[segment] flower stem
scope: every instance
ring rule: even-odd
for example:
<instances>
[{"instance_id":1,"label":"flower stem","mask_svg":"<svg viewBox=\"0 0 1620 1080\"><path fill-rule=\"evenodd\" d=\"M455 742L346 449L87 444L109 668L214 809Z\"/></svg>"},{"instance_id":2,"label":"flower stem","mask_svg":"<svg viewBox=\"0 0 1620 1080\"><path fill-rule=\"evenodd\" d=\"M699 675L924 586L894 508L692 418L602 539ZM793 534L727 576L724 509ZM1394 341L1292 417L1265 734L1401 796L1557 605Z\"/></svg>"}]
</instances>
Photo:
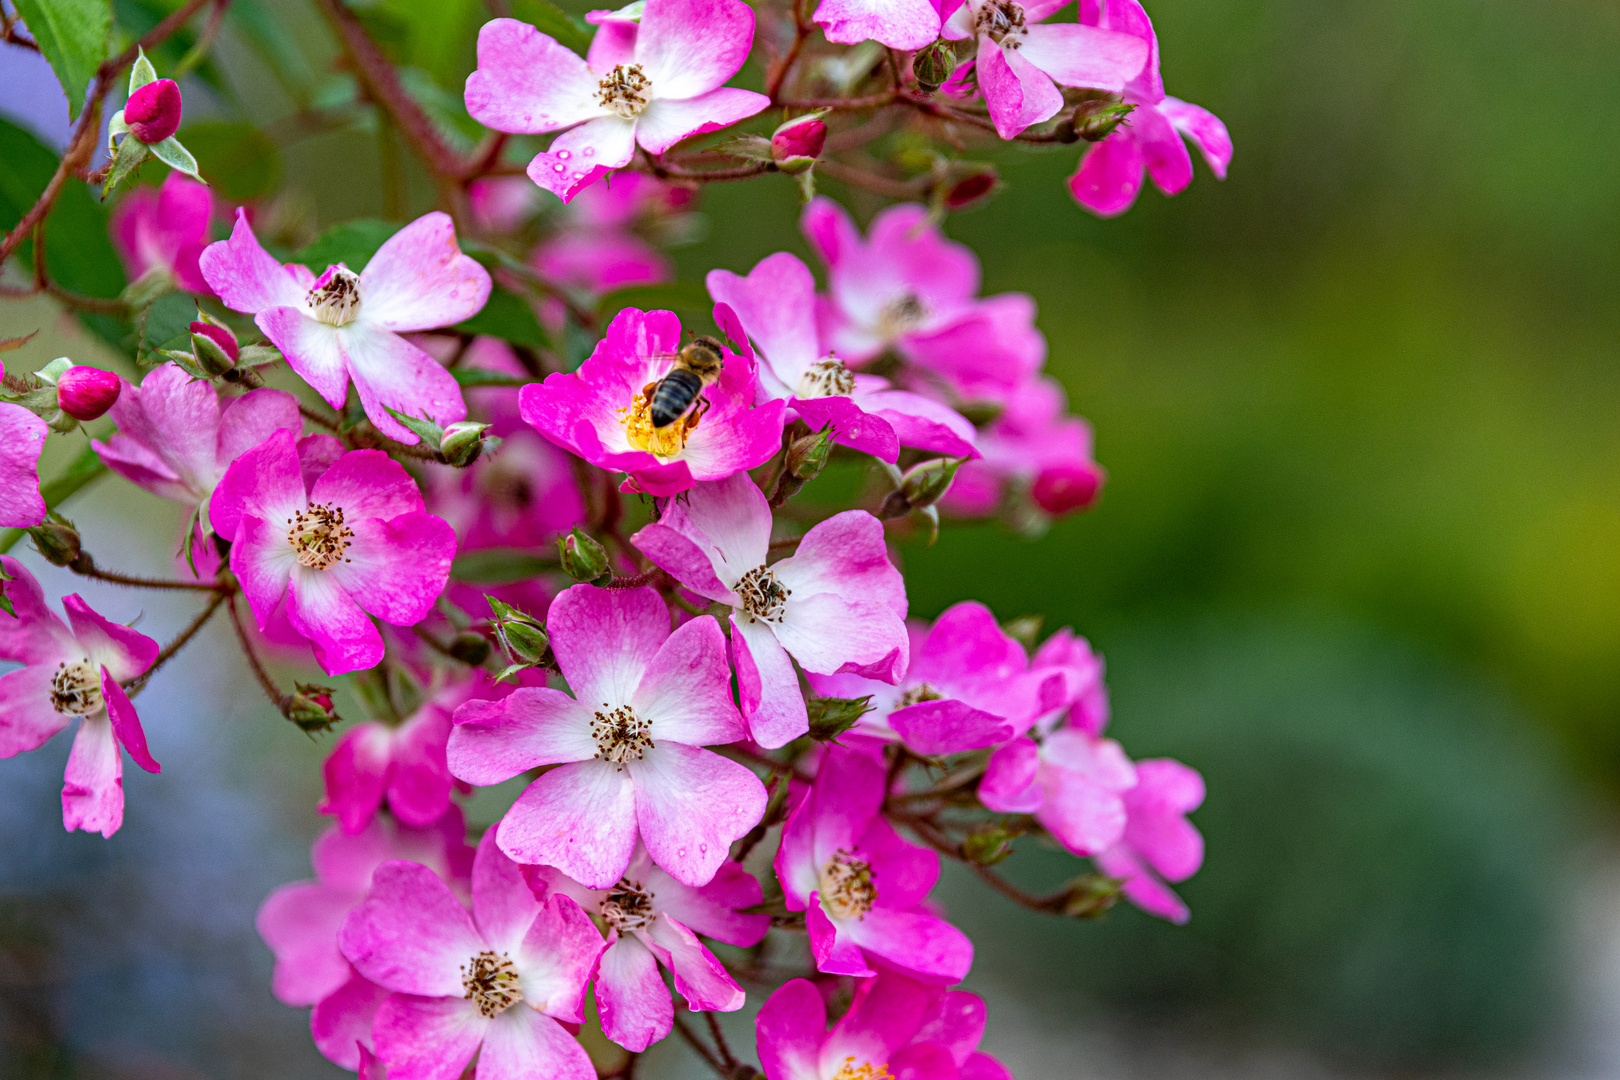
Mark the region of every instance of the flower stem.
<instances>
[{"instance_id":1,"label":"flower stem","mask_svg":"<svg viewBox=\"0 0 1620 1080\"><path fill-rule=\"evenodd\" d=\"M104 570L97 567L88 552L83 552L67 566L72 572L88 578L131 587L167 590L178 590L217 593L222 591L222 587L216 584L150 578Z\"/></svg>"},{"instance_id":2,"label":"flower stem","mask_svg":"<svg viewBox=\"0 0 1620 1080\"><path fill-rule=\"evenodd\" d=\"M131 697L139 693L154 674L187 645L190 641L208 622L220 607L233 593L218 589L203 611L167 645L162 649L145 672L123 685Z\"/></svg>"},{"instance_id":3,"label":"flower stem","mask_svg":"<svg viewBox=\"0 0 1620 1080\"><path fill-rule=\"evenodd\" d=\"M248 635L236 605L236 595L232 594L227 600L228 612L244 655L253 673L266 695L279 711L284 697L266 671Z\"/></svg>"}]
</instances>

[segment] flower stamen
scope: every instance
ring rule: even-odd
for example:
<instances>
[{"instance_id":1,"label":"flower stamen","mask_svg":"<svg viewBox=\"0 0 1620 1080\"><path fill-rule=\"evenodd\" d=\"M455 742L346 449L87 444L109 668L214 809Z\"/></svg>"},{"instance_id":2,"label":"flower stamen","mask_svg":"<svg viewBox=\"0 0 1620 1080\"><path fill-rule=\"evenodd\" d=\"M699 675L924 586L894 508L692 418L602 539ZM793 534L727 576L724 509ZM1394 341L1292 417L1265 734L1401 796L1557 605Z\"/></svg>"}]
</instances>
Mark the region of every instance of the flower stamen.
<instances>
[{"instance_id":1,"label":"flower stamen","mask_svg":"<svg viewBox=\"0 0 1620 1080\"><path fill-rule=\"evenodd\" d=\"M875 1066L868 1061L856 1066L856 1059L853 1055L845 1058L838 1071L831 1080L893 1080L893 1075L884 1064Z\"/></svg>"},{"instance_id":2,"label":"flower stamen","mask_svg":"<svg viewBox=\"0 0 1620 1080\"><path fill-rule=\"evenodd\" d=\"M895 706L896 709L913 705L928 701L941 700L945 697L928 683L922 683L904 691L898 699Z\"/></svg>"},{"instance_id":3,"label":"flower stamen","mask_svg":"<svg viewBox=\"0 0 1620 1080\"><path fill-rule=\"evenodd\" d=\"M928 309L916 294L908 292L893 300L884 307L879 315L878 326L880 336L886 339L892 339L916 329L923 324L928 315Z\"/></svg>"},{"instance_id":4,"label":"flower stamen","mask_svg":"<svg viewBox=\"0 0 1620 1080\"><path fill-rule=\"evenodd\" d=\"M733 589L741 601L744 611L755 620L766 622L781 622L787 601L792 592L777 581L772 570L762 565L751 570L742 576Z\"/></svg>"},{"instance_id":5,"label":"flower stamen","mask_svg":"<svg viewBox=\"0 0 1620 1080\"><path fill-rule=\"evenodd\" d=\"M491 1018L523 1000L519 975L513 963L507 955L486 951L471 958L469 964L460 966L465 999L473 1002L484 1017Z\"/></svg>"},{"instance_id":6,"label":"flower stamen","mask_svg":"<svg viewBox=\"0 0 1620 1080\"><path fill-rule=\"evenodd\" d=\"M797 396L805 399L835 396L850 396L855 388L855 378L842 361L835 357L830 356L814 362L804 373L797 388Z\"/></svg>"},{"instance_id":7,"label":"flower stamen","mask_svg":"<svg viewBox=\"0 0 1620 1080\"><path fill-rule=\"evenodd\" d=\"M684 451L691 432L697 427L701 414L697 409L676 421L661 428L653 427L650 396L645 390L632 396L629 406L618 409L628 442L635 449L652 453L665 462L677 457Z\"/></svg>"},{"instance_id":8,"label":"flower stamen","mask_svg":"<svg viewBox=\"0 0 1620 1080\"><path fill-rule=\"evenodd\" d=\"M1020 48L1022 38L1026 33L1026 16L1023 7L1012 0L991 0L979 9L975 16L975 34L988 36L998 44L1014 49Z\"/></svg>"},{"instance_id":9,"label":"flower stamen","mask_svg":"<svg viewBox=\"0 0 1620 1080\"><path fill-rule=\"evenodd\" d=\"M51 700L53 707L59 714L85 716L98 712L104 706L104 697L98 668L87 659L71 665L60 663L51 683Z\"/></svg>"},{"instance_id":10,"label":"flower stamen","mask_svg":"<svg viewBox=\"0 0 1620 1080\"><path fill-rule=\"evenodd\" d=\"M342 265L335 265L326 270L306 295L306 302L314 318L326 324L336 327L346 326L357 318L361 302L359 276Z\"/></svg>"},{"instance_id":11,"label":"flower stamen","mask_svg":"<svg viewBox=\"0 0 1620 1080\"><path fill-rule=\"evenodd\" d=\"M350 561L345 555L354 534L345 524L344 510L332 503L320 504L310 503L305 511L297 512L294 518L287 520L288 529L287 538L298 562L307 568L324 570L338 562Z\"/></svg>"},{"instance_id":12,"label":"flower stamen","mask_svg":"<svg viewBox=\"0 0 1620 1080\"><path fill-rule=\"evenodd\" d=\"M878 896L873 869L869 862L855 858L853 852L840 848L819 875L819 891L822 900L834 917L841 919L860 919L871 910Z\"/></svg>"},{"instance_id":13,"label":"flower stamen","mask_svg":"<svg viewBox=\"0 0 1620 1080\"><path fill-rule=\"evenodd\" d=\"M609 927L621 933L643 928L656 919L656 913L652 907L653 893L645 889L641 883L623 877L601 902L600 914Z\"/></svg>"},{"instance_id":14,"label":"flower stamen","mask_svg":"<svg viewBox=\"0 0 1620 1080\"><path fill-rule=\"evenodd\" d=\"M627 705L612 709L604 702L602 710L595 712L590 731L598 746L596 758L622 766L630 761L641 760L647 750L654 748L654 744L648 733L649 723L640 718Z\"/></svg>"},{"instance_id":15,"label":"flower stamen","mask_svg":"<svg viewBox=\"0 0 1620 1080\"><path fill-rule=\"evenodd\" d=\"M600 81L596 97L601 106L623 119L634 119L652 102L651 83L639 64L617 66Z\"/></svg>"}]
</instances>

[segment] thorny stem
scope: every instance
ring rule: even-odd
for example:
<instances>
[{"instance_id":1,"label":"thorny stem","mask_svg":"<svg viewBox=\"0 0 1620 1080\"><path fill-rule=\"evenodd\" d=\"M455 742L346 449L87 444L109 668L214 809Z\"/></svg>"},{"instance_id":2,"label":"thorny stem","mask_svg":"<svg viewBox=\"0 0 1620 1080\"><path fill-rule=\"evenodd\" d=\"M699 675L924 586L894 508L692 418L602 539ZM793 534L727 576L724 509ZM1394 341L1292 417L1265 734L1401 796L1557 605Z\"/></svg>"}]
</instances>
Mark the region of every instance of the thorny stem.
<instances>
[{"instance_id":1,"label":"thorny stem","mask_svg":"<svg viewBox=\"0 0 1620 1080\"><path fill-rule=\"evenodd\" d=\"M205 592L211 593L224 591L219 584L150 578L104 570L97 567L88 552L83 552L67 566L71 571L81 576L130 587Z\"/></svg>"},{"instance_id":2,"label":"thorny stem","mask_svg":"<svg viewBox=\"0 0 1620 1080\"><path fill-rule=\"evenodd\" d=\"M244 655L259 684L274 706L279 710L282 704L283 696L264 668L248 635L236 605L236 598L233 593L227 600L227 609Z\"/></svg>"},{"instance_id":3,"label":"thorny stem","mask_svg":"<svg viewBox=\"0 0 1620 1080\"><path fill-rule=\"evenodd\" d=\"M206 607L167 645L162 649L145 672L123 685L131 697L139 693L155 673L187 645L190 641L210 620L216 612L234 593L221 590L216 592Z\"/></svg>"},{"instance_id":4,"label":"thorny stem","mask_svg":"<svg viewBox=\"0 0 1620 1080\"><path fill-rule=\"evenodd\" d=\"M1021 906L1034 911L1051 914L1062 911L1066 893L1061 892L1045 897L1035 896L1015 886L987 867L964 858L960 845L954 842L928 818L909 814L889 808L885 812L890 819L905 826L937 851L967 866L983 881L992 888Z\"/></svg>"},{"instance_id":5,"label":"thorny stem","mask_svg":"<svg viewBox=\"0 0 1620 1080\"><path fill-rule=\"evenodd\" d=\"M631 577L616 577L606 583L601 587L618 590L637 588L655 584L664 572L659 568L656 567Z\"/></svg>"},{"instance_id":6,"label":"thorny stem","mask_svg":"<svg viewBox=\"0 0 1620 1080\"><path fill-rule=\"evenodd\" d=\"M709 1048L687 1025L677 1009L673 1017L674 1027L680 1035L718 1076L730 1080L730 1071L726 1068Z\"/></svg>"}]
</instances>

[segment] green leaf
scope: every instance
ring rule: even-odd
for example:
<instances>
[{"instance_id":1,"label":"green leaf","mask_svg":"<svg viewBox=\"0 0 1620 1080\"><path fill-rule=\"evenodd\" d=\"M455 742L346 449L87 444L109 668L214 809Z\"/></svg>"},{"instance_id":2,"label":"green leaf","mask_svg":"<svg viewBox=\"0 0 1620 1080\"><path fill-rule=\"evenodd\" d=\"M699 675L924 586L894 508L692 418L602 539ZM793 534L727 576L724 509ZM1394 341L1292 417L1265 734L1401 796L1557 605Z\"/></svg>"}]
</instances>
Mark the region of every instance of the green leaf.
<instances>
[{"instance_id":1,"label":"green leaf","mask_svg":"<svg viewBox=\"0 0 1620 1080\"><path fill-rule=\"evenodd\" d=\"M188 349L190 345L189 323L198 318L196 301L189 294L171 290L154 300L148 309L141 344L141 352L159 349Z\"/></svg>"},{"instance_id":2,"label":"green leaf","mask_svg":"<svg viewBox=\"0 0 1620 1080\"><path fill-rule=\"evenodd\" d=\"M539 574L557 570L558 561L555 553L537 554L527 550L507 548L490 548L463 553L454 560L451 571L451 577L459 581L494 585L526 580Z\"/></svg>"},{"instance_id":3,"label":"green leaf","mask_svg":"<svg viewBox=\"0 0 1620 1080\"><path fill-rule=\"evenodd\" d=\"M126 135L120 142L102 189L103 200L135 169L146 160L149 154L149 148L134 137Z\"/></svg>"},{"instance_id":4,"label":"green leaf","mask_svg":"<svg viewBox=\"0 0 1620 1080\"><path fill-rule=\"evenodd\" d=\"M84 103L89 84L100 64L107 58L111 23L111 0L15 0L14 7L25 23L57 77L68 100L70 119L76 119Z\"/></svg>"},{"instance_id":5,"label":"green leaf","mask_svg":"<svg viewBox=\"0 0 1620 1080\"><path fill-rule=\"evenodd\" d=\"M464 388L489 386L514 387L526 385L536 380L485 369L460 367L450 370L458 384Z\"/></svg>"},{"instance_id":6,"label":"green leaf","mask_svg":"<svg viewBox=\"0 0 1620 1080\"><path fill-rule=\"evenodd\" d=\"M154 156L175 170L200 180L197 162L190 152L172 136L147 147Z\"/></svg>"},{"instance_id":7,"label":"green leaf","mask_svg":"<svg viewBox=\"0 0 1620 1080\"><path fill-rule=\"evenodd\" d=\"M41 485L40 492L48 510L53 510L88 484L107 473L108 469L91 446L87 445L60 475ZM26 534L26 530L13 528L0 531L0 553L8 552Z\"/></svg>"},{"instance_id":8,"label":"green leaf","mask_svg":"<svg viewBox=\"0 0 1620 1080\"><path fill-rule=\"evenodd\" d=\"M207 122L186 125L187 146L202 164L202 176L215 190L217 194L233 202L246 201L270 195L278 188L282 171L282 163L276 143L254 126L244 123Z\"/></svg>"},{"instance_id":9,"label":"green leaf","mask_svg":"<svg viewBox=\"0 0 1620 1080\"><path fill-rule=\"evenodd\" d=\"M452 328L459 331L499 338L510 343L544 348L550 345L550 337L539 324L528 302L521 297L496 285L492 290L488 302L477 314Z\"/></svg>"},{"instance_id":10,"label":"green leaf","mask_svg":"<svg viewBox=\"0 0 1620 1080\"><path fill-rule=\"evenodd\" d=\"M331 226L314 241L294 254L291 261L305 265L318 274L327 267L341 262L358 274L383 243L403 226L399 223L373 219L356 219Z\"/></svg>"},{"instance_id":11,"label":"green leaf","mask_svg":"<svg viewBox=\"0 0 1620 1080\"><path fill-rule=\"evenodd\" d=\"M580 18L568 15L556 5L545 0L514 0L511 11L512 17L531 24L566 47L582 55L589 47L593 33L590 25Z\"/></svg>"}]
</instances>

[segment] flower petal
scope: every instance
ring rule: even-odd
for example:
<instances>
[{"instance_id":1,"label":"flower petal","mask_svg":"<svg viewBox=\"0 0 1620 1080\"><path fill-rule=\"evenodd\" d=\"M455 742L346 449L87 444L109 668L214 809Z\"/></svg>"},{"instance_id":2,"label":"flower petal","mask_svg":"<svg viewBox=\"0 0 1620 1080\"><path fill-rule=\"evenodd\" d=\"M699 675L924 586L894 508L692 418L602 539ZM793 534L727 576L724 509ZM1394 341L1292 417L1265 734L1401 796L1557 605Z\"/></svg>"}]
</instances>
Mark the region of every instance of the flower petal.
<instances>
[{"instance_id":1,"label":"flower petal","mask_svg":"<svg viewBox=\"0 0 1620 1080\"><path fill-rule=\"evenodd\" d=\"M411 626L424 618L447 583L456 548L454 531L444 520L427 513L407 513L389 520L365 519L352 522L353 535L344 561L333 564L326 573L364 610L394 625Z\"/></svg>"},{"instance_id":2,"label":"flower petal","mask_svg":"<svg viewBox=\"0 0 1620 1080\"><path fill-rule=\"evenodd\" d=\"M427 416L442 426L465 419L467 412L459 385L452 374L430 356L392 331L360 321L338 331L349 371L368 419L386 436L412 446L420 439L396 420L383 407L417 418Z\"/></svg>"},{"instance_id":3,"label":"flower petal","mask_svg":"<svg viewBox=\"0 0 1620 1080\"><path fill-rule=\"evenodd\" d=\"M1022 56L1021 50L1003 48L987 36L980 35L976 62L979 84L997 133L1004 139L1012 138L1033 124L1049 119L1063 107L1063 95L1048 75Z\"/></svg>"},{"instance_id":4,"label":"flower petal","mask_svg":"<svg viewBox=\"0 0 1620 1080\"><path fill-rule=\"evenodd\" d=\"M384 656L384 644L374 624L330 572L297 566L291 571L287 601L287 616L293 629L312 643L318 661L329 676L373 668Z\"/></svg>"},{"instance_id":5,"label":"flower petal","mask_svg":"<svg viewBox=\"0 0 1620 1080\"><path fill-rule=\"evenodd\" d=\"M1025 60L1048 75L1059 84L1119 92L1141 72L1149 57L1149 45L1142 38L1121 32L1076 24L1055 23L1030 25L1017 52Z\"/></svg>"},{"instance_id":6,"label":"flower petal","mask_svg":"<svg viewBox=\"0 0 1620 1080\"><path fill-rule=\"evenodd\" d=\"M877 974L868 964L861 950L848 933L848 924L832 922L823 909L818 893L813 892L806 916L807 933L817 970L827 974L864 978Z\"/></svg>"},{"instance_id":7,"label":"flower petal","mask_svg":"<svg viewBox=\"0 0 1620 1080\"><path fill-rule=\"evenodd\" d=\"M790 388L796 387L806 368L819 357L814 300L815 281L808 268L796 255L780 251L761 260L745 278L720 268L709 272L705 280L709 294L717 302L730 307L779 380Z\"/></svg>"},{"instance_id":8,"label":"flower petal","mask_svg":"<svg viewBox=\"0 0 1620 1080\"><path fill-rule=\"evenodd\" d=\"M115 679L126 680L145 672L161 650L155 641L126 626L112 622L91 609L78 594L69 594L63 601L74 636L93 662L108 669Z\"/></svg>"},{"instance_id":9,"label":"flower petal","mask_svg":"<svg viewBox=\"0 0 1620 1080\"><path fill-rule=\"evenodd\" d=\"M868 911L863 918L843 923L843 931L863 949L902 969L926 978L954 984L964 977L972 966L973 945L964 933L946 921L922 908L903 910L878 906Z\"/></svg>"},{"instance_id":10,"label":"flower petal","mask_svg":"<svg viewBox=\"0 0 1620 1080\"><path fill-rule=\"evenodd\" d=\"M755 20L753 11L741 0L654 0L643 13L635 49L636 59L651 81L655 100L694 98L715 89L732 77L745 62L752 44Z\"/></svg>"},{"instance_id":11,"label":"flower petal","mask_svg":"<svg viewBox=\"0 0 1620 1080\"><path fill-rule=\"evenodd\" d=\"M679 882L696 887L708 882L728 856L730 846L762 819L767 798L763 784L749 768L707 750L671 742L660 744L626 767L635 785L635 812L642 839L655 862Z\"/></svg>"},{"instance_id":12,"label":"flower petal","mask_svg":"<svg viewBox=\"0 0 1620 1080\"><path fill-rule=\"evenodd\" d=\"M750 947L762 939L769 930L770 916L762 914L744 914L738 910L758 904L763 900L763 891L757 878L737 863L728 861L722 865L709 883L697 889L683 886L654 867L646 884L656 895L660 912L674 917L697 933L740 947Z\"/></svg>"},{"instance_id":13,"label":"flower petal","mask_svg":"<svg viewBox=\"0 0 1620 1080\"><path fill-rule=\"evenodd\" d=\"M260 630L266 629L277 608L288 595L293 570L298 564L286 537L286 525L267 523L256 516L244 516L234 523L234 538L230 555L230 564Z\"/></svg>"},{"instance_id":14,"label":"flower petal","mask_svg":"<svg viewBox=\"0 0 1620 1080\"><path fill-rule=\"evenodd\" d=\"M808 713L791 660L770 625L734 613L731 617L732 635L731 639L742 709L752 739L764 748L775 750L808 732Z\"/></svg>"},{"instance_id":15,"label":"flower petal","mask_svg":"<svg viewBox=\"0 0 1620 1080\"><path fill-rule=\"evenodd\" d=\"M636 123L613 115L597 117L556 137L548 149L535 155L527 167L526 173L536 185L554 193L566 204L580 191L594 183L609 171L628 165L635 152Z\"/></svg>"},{"instance_id":16,"label":"flower petal","mask_svg":"<svg viewBox=\"0 0 1620 1080\"><path fill-rule=\"evenodd\" d=\"M15 618L0 611L0 658L19 661L26 664L47 664L52 666L70 656L76 661L84 652L59 617L46 606L42 589L32 573L12 557L0 557L0 566L13 580L3 583L4 594L13 607Z\"/></svg>"},{"instance_id":17,"label":"flower petal","mask_svg":"<svg viewBox=\"0 0 1620 1080\"><path fill-rule=\"evenodd\" d=\"M399 515L424 510L424 502L416 483L401 465L379 450L358 450L343 454L312 485L308 501L315 503L333 503L342 509L348 522L369 518L393 518Z\"/></svg>"},{"instance_id":18,"label":"flower petal","mask_svg":"<svg viewBox=\"0 0 1620 1080\"><path fill-rule=\"evenodd\" d=\"M923 755L946 755L991 747L1012 737L1016 729L1006 718L974 708L966 703L952 699L921 702L895 710L888 715L889 723L911 749Z\"/></svg>"},{"instance_id":19,"label":"flower petal","mask_svg":"<svg viewBox=\"0 0 1620 1080\"><path fill-rule=\"evenodd\" d=\"M122 825L124 798L121 783L122 766L111 722L105 716L87 716L82 720L74 741L66 767L61 795L64 828L69 831L80 829L111 837Z\"/></svg>"},{"instance_id":20,"label":"flower petal","mask_svg":"<svg viewBox=\"0 0 1620 1080\"><path fill-rule=\"evenodd\" d=\"M726 638L712 616L702 616L684 623L672 632L649 663L642 680L629 701L635 715L649 724L649 735L658 744L668 741L698 746L736 742L747 735L731 695L731 673L726 658Z\"/></svg>"},{"instance_id":21,"label":"flower petal","mask_svg":"<svg viewBox=\"0 0 1620 1080\"><path fill-rule=\"evenodd\" d=\"M1114 217L1123 213L1133 205L1142 187L1146 166L1141 146L1130 129L1122 127L1087 151L1068 183L1072 197L1081 205L1102 217Z\"/></svg>"},{"instance_id":22,"label":"flower petal","mask_svg":"<svg viewBox=\"0 0 1620 1080\"><path fill-rule=\"evenodd\" d=\"M767 999L756 1019L757 1042L761 1065L769 1080L801 1080L822 1075L819 1066L820 1047L826 1033L826 1005L814 983L806 979L794 979L785 984Z\"/></svg>"},{"instance_id":23,"label":"flower petal","mask_svg":"<svg viewBox=\"0 0 1620 1080\"><path fill-rule=\"evenodd\" d=\"M443 880L430 869L416 862L389 860L374 871L369 895L346 916L339 934L339 945L347 959L367 978L397 993L461 997L463 993L461 970L473 958L487 948L472 919Z\"/></svg>"},{"instance_id":24,"label":"flower petal","mask_svg":"<svg viewBox=\"0 0 1620 1080\"><path fill-rule=\"evenodd\" d=\"M151 755L146 744L145 734L133 704L117 680L104 666L101 670L101 682L108 715L116 739L129 754L136 764L149 773L161 773L161 768Z\"/></svg>"},{"instance_id":25,"label":"flower petal","mask_svg":"<svg viewBox=\"0 0 1620 1080\"><path fill-rule=\"evenodd\" d=\"M350 372L339 329L310 317L301 306L281 306L263 309L255 317L255 324L283 354L291 368L334 409L343 410L346 399Z\"/></svg>"},{"instance_id":26,"label":"flower petal","mask_svg":"<svg viewBox=\"0 0 1620 1080\"><path fill-rule=\"evenodd\" d=\"M533 1080L542 1076L548 1080L595 1080L597 1074L585 1049L558 1021L531 1008L511 1007L490 1021L483 1040L474 1080Z\"/></svg>"},{"instance_id":27,"label":"flower petal","mask_svg":"<svg viewBox=\"0 0 1620 1080\"><path fill-rule=\"evenodd\" d=\"M562 673L581 704L591 709L628 705L670 633L668 611L655 589L647 588L607 590L578 584L562 592L553 603L546 618L553 650Z\"/></svg>"},{"instance_id":28,"label":"flower petal","mask_svg":"<svg viewBox=\"0 0 1620 1080\"><path fill-rule=\"evenodd\" d=\"M310 1020L311 1034L317 1049L332 1062L343 1068L352 1070L360 1068L362 1060L361 1047L371 1045L375 1016L391 992L354 973L345 960L342 967L346 975L352 975L335 990L315 1003Z\"/></svg>"},{"instance_id":29,"label":"flower petal","mask_svg":"<svg viewBox=\"0 0 1620 1080\"><path fill-rule=\"evenodd\" d=\"M499 824L498 840L502 849L517 862L550 864L589 888L608 889L622 877L633 853L637 836L636 791L630 772L608 762L583 761L547 771L521 794Z\"/></svg>"},{"instance_id":30,"label":"flower petal","mask_svg":"<svg viewBox=\"0 0 1620 1080\"><path fill-rule=\"evenodd\" d=\"M344 985L352 977L352 969L338 947L338 935L343 921L360 896L308 880L281 886L267 898L257 913L255 927L276 958L271 990L279 1001L290 1006L312 1006Z\"/></svg>"},{"instance_id":31,"label":"flower petal","mask_svg":"<svg viewBox=\"0 0 1620 1080\"><path fill-rule=\"evenodd\" d=\"M298 434L304 424L298 410L297 399L285 391L264 387L249 392L228 403L219 414L215 444L209 466L209 489L213 486L215 476L239 456L262 442L279 429L286 428Z\"/></svg>"},{"instance_id":32,"label":"flower petal","mask_svg":"<svg viewBox=\"0 0 1620 1080\"><path fill-rule=\"evenodd\" d=\"M306 291L289 272L262 248L248 223L245 210L239 207L230 239L209 245L200 256L200 269L208 284L226 306L240 312L255 313L271 308L301 306Z\"/></svg>"},{"instance_id":33,"label":"flower petal","mask_svg":"<svg viewBox=\"0 0 1620 1080\"><path fill-rule=\"evenodd\" d=\"M562 692L551 688L522 687L499 701L471 700L456 709L447 751L451 771L458 779L480 786L496 785L534 767L588 760L596 755L598 747L590 733L591 711Z\"/></svg>"},{"instance_id":34,"label":"flower petal","mask_svg":"<svg viewBox=\"0 0 1620 1080\"><path fill-rule=\"evenodd\" d=\"M657 98L636 121L635 140L650 153L662 154L689 137L722 129L761 112L770 105L770 99L763 94L739 88L722 87L688 99Z\"/></svg>"},{"instance_id":35,"label":"flower petal","mask_svg":"<svg viewBox=\"0 0 1620 1080\"><path fill-rule=\"evenodd\" d=\"M568 896L557 893L545 898L524 939L511 956L520 974L526 1004L556 1019L572 1023L583 1022L583 1006L586 989L606 945L601 932L579 904Z\"/></svg>"},{"instance_id":36,"label":"flower petal","mask_svg":"<svg viewBox=\"0 0 1620 1080\"><path fill-rule=\"evenodd\" d=\"M676 992L684 998L692 1011L709 1011L732 1012L741 1008L747 996L722 964L698 939L692 931L673 918L663 917L652 922L645 932L659 953L659 959L673 971Z\"/></svg>"},{"instance_id":37,"label":"flower petal","mask_svg":"<svg viewBox=\"0 0 1620 1080\"><path fill-rule=\"evenodd\" d=\"M604 109L596 100L599 79L582 58L526 22L503 18L490 21L480 29L477 45L477 69L466 79L465 104L470 115L485 126L498 131L533 134L560 129L603 114Z\"/></svg>"},{"instance_id":38,"label":"flower petal","mask_svg":"<svg viewBox=\"0 0 1620 1080\"><path fill-rule=\"evenodd\" d=\"M245 514L285 529L295 514L306 509L309 502L299 463L295 431L278 430L263 442L242 454L232 462L212 494L209 506L209 519L216 533L228 540L235 542L238 522Z\"/></svg>"},{"instance_id":39,"label":"flower petal","mask_svg":"<svg viewBox=\"0 0 1620 1080\"><path fill-rule=\"evenodd\" d=\"M72 719L71 715L57 711L51 702L52 684L57 669L47 664L35 664L0 675L0 760L36 749L64 728ZM0 621L6 617L0 612Z\"/></svg>"},{"instance_id":40,"label":"flower petal","mask_svg":"<svg viewBox=\"0 0 1620 1080\"><path fill-rule=\"evenodd\" d=\"M668 1035L672 1029L673 1003L668 989L659 974L659 964L653 953L633 934L619 935L602 955L596 978L595 989L604 1035L633 1052L639 1052Z\"/></svg>"},{"instance_id":41,"label":"flower petal","mask_svg":"<svg viewBox=\"0 0 1620 1080\"><path fill-rule=\"evenodd\" d=\"M493 1023L480 1014L475 1005L462 997L458 986L455 996L420 997L396 993L384 1001L377 1011L373 1031L376 1053L386 1066L389 1080L459 1080Z\"/></svg>"},{"instance_id":42,"label":"flower petal","mask_svg":"<svg viewBox=\"0 0 1620 1080\"><path fill-rule=\"evenodd\" d=\"M360 275L363 320L397 332L424 330L458 323L476 314L490 297L491 277L481 265L460 251L451 217L435 210L415 220L383 242Z\"/></svg>"},{"instance_id":43,"label":"flower petal","mask_svg":"<svg viewBox=\"0 0 1620 1080\"><path fill-rule=\"evenodd\" d=\"M1233 144L1225 124L1212 113L1200 107L1172 97L1166 97L1158 106L1159 112L1181 133L1196 143L1209 167L1218 179L1224 180L1233 154Z\"/></svg>"},{"instance_id":44,"label":"flower petal","mask_svg":"<svg viewBox=\"0 0 1620 1080\"><path fill-rule=\"evenodd\" d=\"M815 10L814 20L823 30L828 41L841 44L858 44L867 40L875 40L892 48L903 50L917 50L932 43L939 35L941 27L940 13L935 2L928 0L824 0Z\"/></svg>"}]
</instances>

